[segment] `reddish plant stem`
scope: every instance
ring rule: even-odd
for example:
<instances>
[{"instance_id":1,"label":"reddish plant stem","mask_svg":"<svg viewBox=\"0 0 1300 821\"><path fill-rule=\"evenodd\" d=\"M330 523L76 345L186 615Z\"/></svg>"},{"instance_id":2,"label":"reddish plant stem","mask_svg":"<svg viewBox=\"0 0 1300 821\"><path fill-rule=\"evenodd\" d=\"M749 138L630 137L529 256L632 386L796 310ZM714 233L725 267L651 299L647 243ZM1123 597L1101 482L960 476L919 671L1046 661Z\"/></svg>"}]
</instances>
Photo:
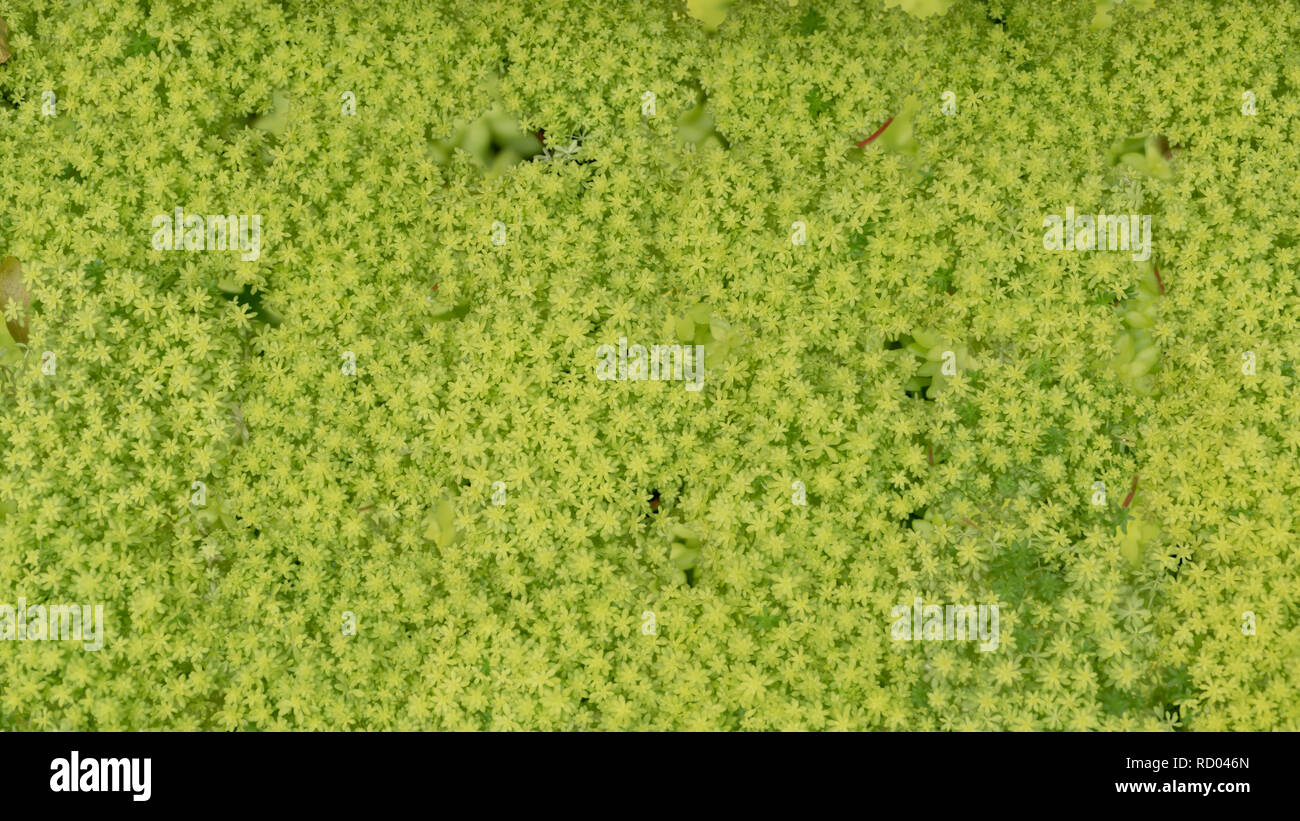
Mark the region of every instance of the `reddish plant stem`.
<instances>
[{"instance_id":1,"label":"reddish plant stem","mask_svg":"<svg viewBox=\"0 0 1300 821\"><path fill-rule=\"evenodd\" d=\"M856 144L860 148L864 147L879 137L882 132L892 123L894 117L890 116L874 133L864 140Z\"/></svg>"},{"instance_id":2,"label":"reddish plant stem","mask_svg":"<svg viewBox=\"0 0 1300 821\"><path fill-rule=\"evenodd\" d=\"M928 454L928 460L931 467L935 464L934 460L933 449L933 445L927 446Z\"/></svg>"},{"instance_id":3,"label":"reddish plant stem","mask_svg":"<svg viewBox=\"0 0 1300 821\"><path fill-rule=\"evenodd\" d=\"M977 525L968 519L962 518L962 523L982 532L982 528Z\"/></svg>"},{"instance_id":4,"label":"reddish plant stem","mask_svg":"<svg viewBox=\"0 0 1300 821\"><path fill-rule=\"evenodd\" d=\"M363 512L374 508L376 506L373 504L372 504L357 508L358 512Z\"/></svg>"},{"instance_id":5,"label":"reddish plant stem","mask_svg":"<svg viewBox=\"0 0 1300 821\"><path fill-rule=\"evenodd\" d=\"M1163 295L1165 294L1165 289L1161 278L1158 271L1158 266L1153 265L1153 269L1154 273L1159 289L1160 294Z\"/></svg>"},{"instance_id":6,"label":"reddish plant stem","mask_svg":"<svg viewBox=\"0 0 1300 821\"><path fill-rule=\"evenodd\" d=\"M1138 477L1136 474L1133 478L1131 488L1128 494L1125 498L1122 504L1122 508L1127 508L1130 504L1136 491L1138 482Z\"/></svg>"}]
</instances>

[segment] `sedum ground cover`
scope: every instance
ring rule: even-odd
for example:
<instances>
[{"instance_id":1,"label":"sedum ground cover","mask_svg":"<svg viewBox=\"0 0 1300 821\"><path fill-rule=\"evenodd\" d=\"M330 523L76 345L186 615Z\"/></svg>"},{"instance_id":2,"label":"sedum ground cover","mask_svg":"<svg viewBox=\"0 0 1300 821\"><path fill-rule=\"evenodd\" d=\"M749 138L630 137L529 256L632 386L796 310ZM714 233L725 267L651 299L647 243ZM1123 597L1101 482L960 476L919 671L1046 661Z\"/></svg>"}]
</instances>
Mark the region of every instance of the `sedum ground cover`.
<instances>
[{"instance_id":1,"label":"sedum ground cover","mask_svg":"<svg viewBox=\"0 0 1300 821\"><path fill-rule=\"evenodd\" d=\"M357 3L10 1L0 3L0 293L7 322L0 339L0 602L102 604L103 649L68 641L0 641L0 729L1300 730L1300 522L1296 518L1300 97L1300 7L1260 2L996 2L924 0ZM596 378L597 348L618 341L704 345L704 385ZM894 640L891 611L914 602L999 605L999 643ZM260 215L260 252L158 250L155 219L179 207L189 214ZM1077 213L1150 215L1150 254L1046 248L1045 217Z\"/></svg>"}]
</instances>

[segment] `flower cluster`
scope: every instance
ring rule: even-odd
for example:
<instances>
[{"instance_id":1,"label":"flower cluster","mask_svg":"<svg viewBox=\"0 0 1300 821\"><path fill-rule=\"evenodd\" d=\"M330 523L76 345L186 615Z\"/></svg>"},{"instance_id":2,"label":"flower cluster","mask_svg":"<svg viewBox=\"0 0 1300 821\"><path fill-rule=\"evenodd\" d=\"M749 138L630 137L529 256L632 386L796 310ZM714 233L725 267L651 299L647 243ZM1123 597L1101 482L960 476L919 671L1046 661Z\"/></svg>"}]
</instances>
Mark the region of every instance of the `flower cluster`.
<instances>
[{"instance_id":1,"label":"flower cluster","mask_svg":"<svg viewBox=\"0 0 1300 821\"><path fill-rule=\"evenodd\" d=\"M33 0L6 14L8 59L0 62L0 450L0 600L102 602L105 645L0 641L0 729L833 729L1002 730L1300 729L1300 573L1295 364L1300 361L1299 245L1292 205L1300 196L1300 64L1288 50L1300 31L1296 8L1228 2L1014 4L976 0L824 0L609 4L470 2L402 5L338 2L319 12L267 0L116 3ZM1153 258L1044 250L1042 219L1065 209L1153 215ZM617 338L705 346L703 391L654 380L597 380L595 349ZM154 251L150 219L177 206L192 214L260 214L261 255ZM914 601L1000 605L998 647L890 639L891 608Z\"/></svg>"}]
</instances>

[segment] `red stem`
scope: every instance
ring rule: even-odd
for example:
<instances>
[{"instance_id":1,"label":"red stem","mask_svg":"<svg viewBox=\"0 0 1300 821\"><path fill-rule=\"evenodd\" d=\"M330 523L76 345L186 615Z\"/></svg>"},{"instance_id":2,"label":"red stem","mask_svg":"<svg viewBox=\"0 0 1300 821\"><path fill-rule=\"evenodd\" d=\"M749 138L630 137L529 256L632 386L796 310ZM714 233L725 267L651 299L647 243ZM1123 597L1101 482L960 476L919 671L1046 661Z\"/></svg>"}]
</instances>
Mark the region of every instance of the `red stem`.
<instances>
[{"instance_id":1,"label":"red stem","mask_svg":"<svg viewBox=\"0 0 1300 821\"><path fill-rule=\"evenodd\" d=\"M1135 475L1132 481L1132 485L1130 491L1122 503L1122 508L1127 508L1130 504L1137 488L1138 480L1138 476Z\"/></svg>"},{"instance_id":2,"label":"red stem","mask_svg":"<svg viewBox=\"0 0 1300 821\"><path fill-rule=\"evenodd\" d=\"M893 117L891 116L870 136L856 145L860 148L863 147L875 140L893 121Z\"/></svg>"},{"instance_id":3,"label":"red stem","mask_svg":"<svg viewBox=\"0 0 1300 821\"><path fill-rule=\"evenodd\" d=\"M1153 269L1156 280L1159 288L1160 294L1165 295L1165 289L1161 278L1158 271L1158 266L1153 265Z\"/></svg>"}]
</instances>

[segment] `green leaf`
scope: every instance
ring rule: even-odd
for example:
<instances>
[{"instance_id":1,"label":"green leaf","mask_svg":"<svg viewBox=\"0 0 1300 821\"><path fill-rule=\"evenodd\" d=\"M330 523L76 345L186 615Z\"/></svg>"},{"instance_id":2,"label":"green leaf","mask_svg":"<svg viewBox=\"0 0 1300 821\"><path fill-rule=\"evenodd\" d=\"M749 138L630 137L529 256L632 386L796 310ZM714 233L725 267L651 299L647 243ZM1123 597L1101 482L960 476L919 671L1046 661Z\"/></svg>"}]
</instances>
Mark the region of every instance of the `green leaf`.
<instances>
[{"instance_id":1,"label":"green leaf","mask_svg":"<svg viewBox=\"0 0 1300 821\"><path fill-rule=\"evenodd\" d=\"M808 9L797 25L796 30L799 35L806 37L814 33L825 29L826 18L821 15L816 8L810 7Z\"/></svg>"},{"instance_id":2,"label":"green leaf","mask_svg":"<svg viewBox=\"0 0 1300 821\"><path fill-rule=\"evenodd\" d=\"M282 136L290 120L291 99L286 92L278 90L272 93L272 103L270 111L254 120L253 127L274 135L278 137Z\"/></svg>"},{"instance_id":3,"label":"green leaf","mask_svg":"<svg viewBox=\"0 0 1300 821\"><path fill-rule=\"evenodd\" d=\"M817 87L813 87L805 96L805 103L807 104L810 116L815 118L821 115L823 111L829 109L832 101L829 99L823 98L821 89Z\"/></svg>"},{"instance_id":4,"label":"green leaf","mask_svg":"<svg viewBox=\"0 0 1300 821\"><path fill-rule=\"evenodd\" d=\"M124 56L128 58L156 53L159 42L158 38L150 37L145 30L141 29L129 33L127 45L124 50Z\"/></svg>"}]
</instances>

